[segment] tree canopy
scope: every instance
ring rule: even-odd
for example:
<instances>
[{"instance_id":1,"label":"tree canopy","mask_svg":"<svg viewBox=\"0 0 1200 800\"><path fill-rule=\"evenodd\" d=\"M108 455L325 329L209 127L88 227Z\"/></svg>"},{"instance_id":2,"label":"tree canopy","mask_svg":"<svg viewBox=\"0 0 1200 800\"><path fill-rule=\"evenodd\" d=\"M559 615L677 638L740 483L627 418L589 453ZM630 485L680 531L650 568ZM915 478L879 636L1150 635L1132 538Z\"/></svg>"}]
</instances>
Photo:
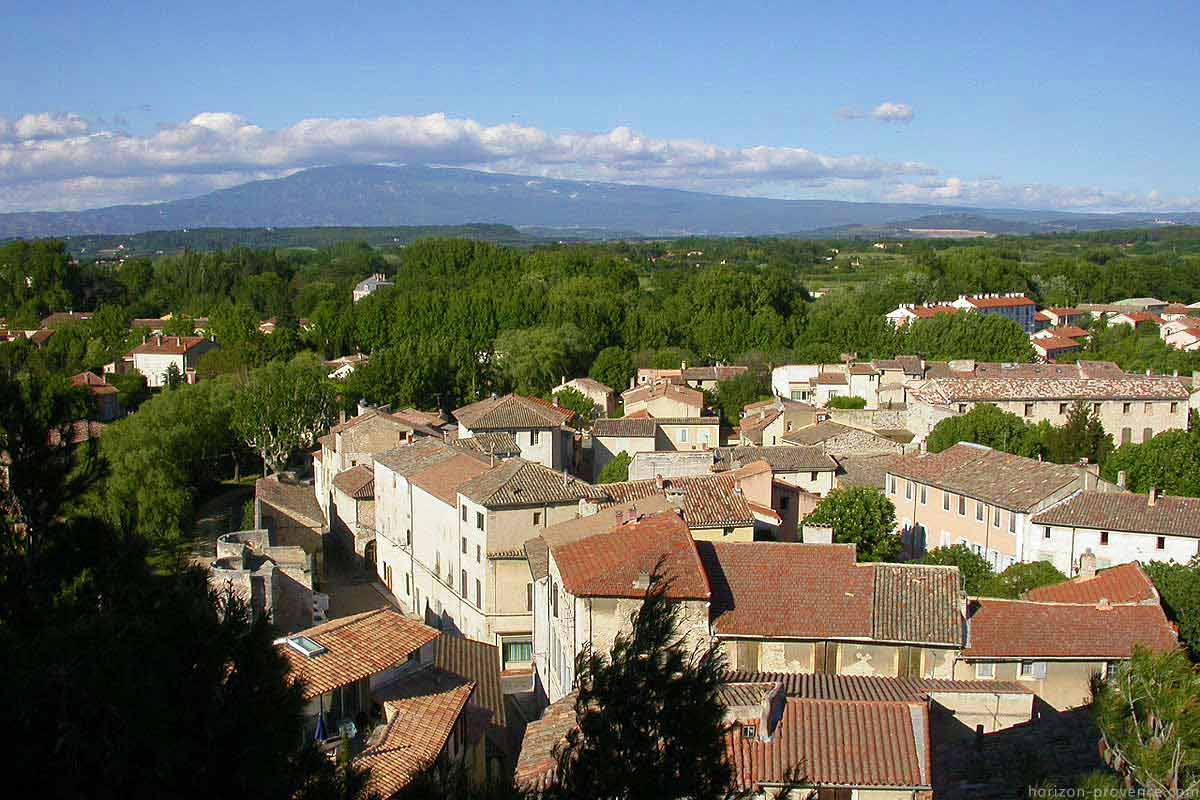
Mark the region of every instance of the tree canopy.
<instances>
[{"instance_id":1,"label":"tree canopy","mask_svg":"<svg viewBox=\"0 0 1200 800\"><path fill-rule=\"evenodd\" d=\"M902 543L896 531L895 507L882 491L868 487L848 487L834 490L824 497L803 523L832 527L835 542L856 544L858 561L882 561L893 560L899 555Z\"/></svg>"}]
</instances>

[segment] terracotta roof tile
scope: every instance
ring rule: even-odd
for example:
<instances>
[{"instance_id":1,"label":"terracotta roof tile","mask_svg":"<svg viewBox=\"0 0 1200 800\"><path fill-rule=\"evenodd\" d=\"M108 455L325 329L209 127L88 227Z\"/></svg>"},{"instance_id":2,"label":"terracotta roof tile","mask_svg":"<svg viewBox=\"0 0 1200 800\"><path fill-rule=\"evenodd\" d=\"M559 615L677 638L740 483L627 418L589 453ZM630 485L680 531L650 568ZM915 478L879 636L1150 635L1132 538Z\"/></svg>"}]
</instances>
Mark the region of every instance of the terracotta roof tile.
<instances>
[{"instance_id":1,"label":"terracotta roof tile","mask_svg":"<svg viewBox=\"0 0 1200 800\"><path fill-rule=\"evenodd\" d=\"M553 784L557 765L554 753L556 748L577 725L574 706L577 694L571 693L545 708L539 719L529 723L526 727L517 761L514 779L518 787L533 791L544 790Z\"/></svg>"},{"instance_id":2,"label":"terracotta roof tile","mask_svg":"<svg viewBox=\"0 0 1200 800\"><path fill-rule=\"evenodd\" d=\"M954 568L909 564L878 563L873 566L875 575L872 637L877 640L960 646L964 638L964 621L960 608L962 595L958 570Z\"/></svg>"},{"instance_id":3,"label":"terracotta roof tile","mask_svg":"<svg viewBox=\"0 0 1200 800\"><path fill-rule=\"evenodd\" d=\"M374 473L372 469L364 465L358 465L336 475L333 480L333 486L354 500L374 500Z\"/></svg>"},{"instance_id":4,"label":"terracotta roof tile","mask_svg":"<svg viewBox=\"0 0 1200 800\"><path fill-rule=\"evenodd\" d=\"M932 679L918 678L896 678L879 676L757 672L735 671L729 674L730 686L741 682L756 684L783 682L786 695L814 699L868 701L920 701L937 692L1024 694L1034 693L1027 685L1017 681Z\"/></svg>"},{"instance_id":5,"label":"terracotta roof tile","mask_svg":"<svg viewBox=\"0 0 1200 800\"><path fill-rule=\"evenodd\" d=\"M208 341L204 337L196 336L156 336L148 339L128 352L127 355L148 354L163 354L180 355L188 352Z\"/></svg>"},{"instance_id":6,"label":"terracotta roof tile","mask_svg":"<svg viewBox=\"0 0 1200 800\"><path fill-rule=\"evenodd\" d=\"M304 699L308 700L337 688L390 669L405 661L409 655L437 637L439 632L390 609L379 609L338 619L292 634L289 638L305 636L326 649L323 653L311 657L301 654L284 641L275 647L288 661L292 675L304 681Z\"/></svg>"},{"instance_id":7,"label":"terracotta roof tile","mask_svg":"<svg viewBox=\"0 0 1200 800\"><path fill-rule=\"evenodd\" d=\"M513 434L508 431L482 431L466 438L453 438L453 444L458 447L487 455L494 455L502 458L520 455L520 448Z\"/></svg>"},{"instance_id":8,"label":"terracotta roof tile","mask_svg":"<svg viewBox=\"0 0 1200 800\"><path fill-rule=\"evenodd\" d=\"M101 377L89 371L86 371L70 377L70 381L73 386L85 386L89 388L92 394L101 395L118 394L117 388L109 384Z\"/></svg>"},{"instance_id":9,"label":"terracotta roof tile","mask_svg":"<svg viewBox=\"0 0 1200 800\"><path fill-rule=\"evenodd\" d=\"M440 460L414 472L409 477L410 484L420 488L451 506L457 506L459 487L493 468L488 461L479 459L475 454L461 452L449 458Z\"/></svg>"},{"instance_id":10,"label":"terracotta roof tile","mask_svg":"<svg viewBox=\"0 0 1200 800\"><path fill-rule=\"evenodd\" d=\"M858 430L836 422L827 420L786 433L783 438L788 443L799 445L816 445L835 437Z\"/></svg>"},{"instance_id":11,"label":"terracotta roof tile","mask_svg":"<svg viewBox=\"0 0 1200 800\"><path fill-rule=\"evenodd\" d=\"M319 529L325 524L323 513L318 503L312 486L280 480L276 475L256 480L255 487L255 495L256 499L304 523L310 527Z\"/></svg>"},{"instance_id":12,"label":"terracotta roof tile","mask_svg":"<svg viewBox=\"0 0 1200 800\"><path fill-rule=\"evenodd\" d=\"M1153 583L1136 562L1131 562L1100 571L1090 578L1077 577L1061 583L1032 590L1026 594L1025 599L1041 602L1096 604L1103 599L1111 603L1138 603L1142 602L1159 603L1159 595Z\"/></svg>"},{"instance_id":13,"label":"terracotta roof tile","mask_svg":"<svg viewBox=\"0 0 1200 800\"><path fill-rule=\"evenodd\" d=\"M661 397L667 397L698 408L704 405L704 396L701 391L682 385L666 382L655 382L635 387L622 393L622 401L627 405L642 402L646 402Z\"/></svg>"},{"instance_id":14,"label":"terracotta roof tile","mask_svg":"<svg viewBox=\"0 0 1200 800\"><path fill-rule=\"evenodd\" d=\"M669 497L676 493L682 493L681 504L684 520L690 528L739 527L753 525L753 514L744 496L738 491L735 477L730 473L677 477L665 479L661 487L652 479L606 484L595 488L609 497L611 503L620 504L664 493Z\"/></svg>"},{"instance_id":15,"label":"terracotta roof tile","mask_svg":"<svg viewBox=\"0 0 1200 800\"><path fill-rule=\"evenodd\" d=\"M602 494L598 488L565 473L560 473L541 465L518 458L512 458L498 464L493 468L465 482L458 487L459 492L473 501L490 508L539 505L571 504L583 499L599 498Z\"/></svg>"},{"instance_id":16,"label":"terracotta roof tile","mask_svg":"<svg viewBox=\"0 0 1200 800\"><path fill-rule=\"evenodd\" d=\"M961 652L964 658L1032 659L1053 658L1097 659L1130 658L1136 644L1161 652L1177 646L1176 637L1160 606L1134 604L1114 605L1104 608L1094 605L1050 603L981 598L972 600L968 626L968 646Z\"/></svg>"},{"instance_id":17,"label":"terracotta roof tile","mask_svg":"<svg viewBox=\"0 0 1200 800\"><path fill-rule=\"evenodd\" d=\"M569 422L574 416L574 412L538 398L510 394L497 398L488 398L454 410L452 414L460 423L473 430L557 428Z\"/></svg>"},{"instance_id":18,"label":"terracotta roof tile","mask_svg":"<svg viewBox=\"0 0 1200 800\"><path fill-rule=\"evenodd\" d=\"M657 433L659 426L664 425L710 426L719 427L720 421L716 416L708 416L673 418L657 418L646 416L629 415L625 417L612 419L606 418L598 419L593 422L592 433L594 437L623 438L653 438Z\"/></svg>"},{"instance_id":19,"label":"terracotta roof tile","mask_svg":"<svg viewBox=\"0 0 1200 800\"><path fill-rule=\"evenodd\" d=\"M1152 506L1147 495L1124 492L1084 491L1065 502L1052 507L1036 515L1031 521L1035 524L1200 538L1200 498L1163 495L1157 497Z\"/></svg>"},{"instance_id":20,"label":"terracotta roof tile","mask_svg":"<svg viewBox=\"0 0 1200 800\"><path fill-rule=\"evenodd\" d=\"M1052 327L1047 330L1056 336L1071 339L1087 337L1090 335L1087 330L1075 325L1059 325L1061 326Z\"/></svg>"},{"instance_id":21,"label":"terracotta roof tile","mask_svg":"<svg viewBox=\"0 0 1200 800\"><path fill-rule=\"evenodd\" d=\"M1006 308L1035 305L1034 301L1022 295L1015 296L969 296L964 299L975 308Z\"/></svg>"},{"instance_id":22,"label":"terracotta roof tile","mask_svg":"<svg viewBox=\"0 0 1200 800\"><path fill-rule=\"evenodd\" d=\"M501 661L498 646L460 636L444 634L438 637L436 645L435 666L444 671L464 677L474 683L475 688L470 703L489 712L491 724L501 727L506 725L506 714L500 674Z\"/></svg>"},{"instance_id":23,"label":"terracotta roof tile","mask_svg":"<svg viewBox=\"0 0 1200 800\"><path fill-rule=\"evenodd\" d=\"M887 465L889 473L970 497L1011 510L1027 511L1048 497L1080 480L1075 467L1042 462L1005 453L975 444L960 443L939 453L912 454L895 458Z\"/></svg>"},{"instance_id":24,"label":"terracotta roof tile","mask_svg":"<svg viewBox=\"0 0 1200 800\"><path fill-rule=\"evenodd\" d=\"M832 471L837 469L837 462L820 448L803 446L780 445L763 447L755 446L718 447L714 452L714 471L722 471L739 468L752 462L760 460L766 461L774 472Z\"/></svg>"},{"instance_id":25,"label":"terracotta roof tile","mask_svg":"<svg viewBox=\"0 0 1200 800\"><path fill-rule=\"evenodd\" d=\"M1118 399L1141 400L1187 400L1190 392L1182 379L1165 376L1133 376L1102 378L1046 378L1031 380L1015 371L1009 378L976 377L936 378L914 391L914 396L934 404L950 404L958 402L982 402L1012 400L1079 400L1092 401Z\"/></svg>"},{"instance_id":26,"label":"terracotta roof tile","mask_svg":"<svg viewBox=\"0 0 1200 800\"><path fill-rule=\"evenodd\" d=\"M1046 352L1056 352L1071 349L1077 349L1081 347L1081 343L1073 339L1060 336L1047 336L1038 338L1031 339L1032 346Z\"/></svg>"}]
</instances>

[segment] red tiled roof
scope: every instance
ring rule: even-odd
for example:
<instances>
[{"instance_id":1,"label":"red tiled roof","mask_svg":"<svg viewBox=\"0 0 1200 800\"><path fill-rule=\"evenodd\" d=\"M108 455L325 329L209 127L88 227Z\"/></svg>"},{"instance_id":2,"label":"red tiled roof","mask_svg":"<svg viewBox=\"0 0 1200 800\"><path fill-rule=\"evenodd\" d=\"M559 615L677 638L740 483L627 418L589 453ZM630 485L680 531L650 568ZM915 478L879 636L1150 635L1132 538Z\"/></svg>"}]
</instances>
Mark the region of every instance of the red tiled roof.
<instances>
[{"instance_id":1,"label":"red tiled roof","mask_svg":"<svg viewBox=\"0 0 1200 800\"><path fill-rule=\"evenodd\" d=\"M688 526L673 509L625 521L613 529L560 545L548 544L561 576L564 589L576 596L590 596L638 598L644 595L645 587L636 586L639 576L650 574L661 561L663 573L672 580L666 596L678 600L710 598L708 584Z\"/></svg>"},{"instance_id":2,"label":"red tiled roof","mask_svg":"<svg viewBox=\"0 0 1200 800\"><path fill-rule=\"evenodd\" d=\"M1059 325L1061 326L1052 327L1048 329L1054 335L1060 337L1070 339L1085 337L1090 335L1086 329L1073 325Z\"/></svg>"},{"instance_id":3,"label":"red tiled roof","mask_svg":"<svg viewBox=\"0 0 1200 800\"><path fill-rule=\"evenodd\" d=\"M452 414L462 424L473 430L513 429L524 428L556 428L569 422L574 416L574 412L541 399L512 394L497 398L488 398L454 410Z\"/></svg>"},{"instance_id":4,"label":"red tiled roof","mask_svg":"<svg viewBox=\"0 0 1200 800\"><path fill-rule=\"evenodd\" d=\"M1052 320L1047 314L1042 311L1037 311L1034 316L1035 320L1041 322L1048 322Z\"/></svg>"},{"instance_id":5,"label":"red tiled roof","mask_svg":"<svg viewBox=\"0 0 1200 800\"><path fill-rule=\"evenodd\" d=\"M737 480L732 473L725 473L668 478L663 481L662 487L658 487L656 479L650 479L615 483L598 486L597 490L607 495L613 503L625 503L658 494L682 493L682 505L683 519L690 528L739 527L753 525L753 514L744 496L737 489Z\"/></svg>"},{"instance_id":6,"label":"red tiled roof","mask_svg":"<svg viewBox=\"0 0 1200 800\"><path fill-rule=\"evenodd\" d=\"M374 500L374 474L372 469L364 465L358 465L336 475L333 480L333 486L354 500Z\"/></svg>"},{"instance_id":7,"label":"red tiled roof","mask_svg":"<svg viewBox=\"0 0 1200 800\"><path fill-rule=\"evenodd\" d=\"M203 337L195 336L153 336L128 352L127 355L146 354L158 354L181 355L201 345L207 340Z\"/></svg>"},{"instance_id":8,"label":"red tiled roof","mask_svg":"<svg viewBox=\"0 0 1200 800\"><path fill-rule=\"evenodd\" d=\"M928 705L923 703L833 701L787 698L769 742L743 737L739 725L726 734L726 752L733 770L735 786L752 791L761 786L786 784L798 773L806 785L930 789L931 763Z\"/></svg>"},{"instance_id":9,"label":"red tiled roof","mask_svg":"<svg viewBox=\"0 0 1200 800\"><path fill-rule=\"evenodd\" d=\"M1034 524L1188 537L1193 539L1200 538L1200 498L1161 495L1150 505L1148 495L1125 492L1084 491L1067 501L1052 507L1038 514L1031 520Z\"/></svg>"},{"instance_id":10,"label":"red tiled roof","mask_svg":"<svg viewBox=\"0 0 1200 800\"><path fill-rule=\"evenodd\" d=\"M410 654L437 638L439 632L391 609L384 608L338 619L296 633L289 637L305 636L325 648L327 652L311 657L301 654L286 642L277 643L276 648L289 663L291 675L304 681L304 699L309 700L339 687L349 685L369 676L391 669L406 660Z\"/></svg>"},{"instance_id":11,"label":"red tiled roof","mask_svg":"<svg viewBox=\"0 0 1200 800\"><path fill-rule=\"evenodd\" d=\"M576 693L571 693L544 709L540 718L526 725L516 766L514 780L517 786L523 789L536 792L547 788L554 784L557 763L554 754L555 749L577 725L575 710Z\"/></svg>"},{"instance_id":12,"label":"red tiled roof","mask_svg":"<svg viewBox=\"0 0 1200 800\"><path fill-rule=\"evenodd\" d=\"M935 378L913 392L914 396L935 404L951 404L957 402L990 402L1008 400L1052 400L1065 401L1077 399L1088 401L1125 399L1134 400L1187 400L1190 391L1182 379L1165 376L1137 376L1131 375L1097 378L1054 377L1034 379L1015 370L1009 377L981 377Z\"/></svg>"},{"instance_id":13,"label":"red tiled roof","mask_svg":"<svg viewBox=\"0 0 1200 800\"><path fill-rule=\"evenodd\" d=\"M1045 352L1051 352L1070 349L1076 349L1081 347L1080 343L1072 339L1059 336L1049 336L1030 339L1033 346Z\"/></svg>"},{"instance_id":14,"label":"red tiled roof","mask_svg":"<svg viewBox=\"0 0 1200 800\"><path fill-rule=\"evenodd\" d=\"M977 308L1005 308L1023 306L1031 306L1035 305L1034 301L1022 295L1016 296L1000 296L990 297L968 296L965 299L969 304Z\"/></svg>"},{"instance_id":15,"label":"red tiled roof","mask_svg":"<svg viewBox=\"0 0 1200 800\"><path fill-rule=\"evenodd\" d=\"M491 467L488 462L470 454L462 453L431 465L409 476L410 483L424 490L452 506L457 506L458 487L475 477L487 472Z\"/></svg>"},{"instance_id":16,"label":"red tiled roof","mask_svg":"<svg viewBox=\"0 0 1200 800\"><path fill-rule=\"evenodd\" d=\"M1017 681L932 679L922 678L897 678L878 676L733 671L728 675L729 686L740 683L761 684L783 683L786 695L811 699L865 701L889 701L912 702L923 700L936 692L999 694L1034 694L1027 685Z\"/></svg>"},{"instance_id":17,"label":"red tiled roof","mask_svg":"<svg viewBox=\"0 0 1200 800\"><path fill-rule=\"evenodd\" d=\"M118 394L118 389L110 385L101 377L89 371L86 371L70 377L70 381L73 386L87 386L93 394L98 395Z\"/></svg>"},{"instance_id":18,"label":"red tiled roof","mask_svg":"<svg viewBox=\"0 0 1200 800\"><path fill-rule=\"evenodd\" d=\"M968 625L968 645L961 653L966 658L1029 659L1106 659L1131 657L1134 647L1140 645L1156 651L1170 650L1177 645L1176 636L1159 605L1113 605L1103 608L1098 605L1070 604L980 598L972 601Z\"/></svg>"},{"instance_id":19,"label":"red tiled roof","mask_svg":"<svg viewBox=\"0 0 1200 800\"><path fill-rule=\"evenodd\" d=\"M1159 602L1158 593L1150 579L1135 561L1100 571L1090 578L1078 577L1055 585L1037 588L1028 592L1025 596L1029 601L1094 604L1104 599L1111 603L1122 603Z\"/></svg>"},{"instance_id":20,"label":"red tiled roof","mask_svg":"<svg viewBox=\"0 0 1200 800\"><path fill-rule=\"evenodd\" d=\"M702 407L704 402L704 396L701 391L682 385L666 382L655 382L629 389L622 393L622 401L626 404L645 402L661 397L670 397L693 407Z\"/></svg>"}]
</instances>

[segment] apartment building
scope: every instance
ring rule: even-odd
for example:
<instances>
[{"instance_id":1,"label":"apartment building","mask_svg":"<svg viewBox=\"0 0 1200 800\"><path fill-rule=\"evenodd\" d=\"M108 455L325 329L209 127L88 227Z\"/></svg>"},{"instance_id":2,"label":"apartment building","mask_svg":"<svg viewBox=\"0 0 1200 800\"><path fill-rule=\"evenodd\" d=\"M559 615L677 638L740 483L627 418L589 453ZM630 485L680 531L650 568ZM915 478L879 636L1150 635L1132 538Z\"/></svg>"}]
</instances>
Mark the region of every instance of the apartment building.
<instances>
[{"instance_id":1,"label":"apartment building","mask_svg":"<svg viewBox=\"0 0 1200 800\"><path fill-rule=\"evenodd\" d=\"M905 550L915 557L930 549L964 543L1000 571L1016 562L1036 560L1040 551L1030 548L1033 516L1083 490L1105 485L1086 467L1053 464L1013 455L972 443L960 443L940 453L911 454L891 461L886 468L885 494L896 507L897 522L905 536Z\"/></svg>"},{"instance_id":2,"label":"apartment building","mask_svg":"<svg viewBox=\"0 0 1200 800\"><path fill-rule=\"evenodd\" d=\"M202 356L218 346L214 341L199 336L153 336L126 353L125 360L133 370L143 375L149 387L155 388L165 386L167 373L173 366L182 381L190 384L196 382L196 368Z\"/></svg>"},{"instance_id":3,"label":"apartment building","mask_svg":"<svg viewBox=\"0 0 1200 800\"><path fill-rule=\"evenodd\" d=\"M1021 293L1007 293L1005 294L961 295L957 300L950 302L950 306L960 310L1001 316L1012 321L1018 325L1028 334L1036 330L1035 314L1037 310L1035 302Z\"/></svg>"},{"instance_id":4,"label":"apartment building","mask_svg":"<svg viewBox=\"0 0 1200 800\"><path fill-rule=\"evenodd\" d=\"M521 457L554 470L570 469L574 467L574 430L568 426L575 415L573 411L540 399L511 394L501 397L491 397L454 410L452 414L459 424L458 439L467 439L482 433L509 433L520 449Z\"/></svg>"}]
</instances>

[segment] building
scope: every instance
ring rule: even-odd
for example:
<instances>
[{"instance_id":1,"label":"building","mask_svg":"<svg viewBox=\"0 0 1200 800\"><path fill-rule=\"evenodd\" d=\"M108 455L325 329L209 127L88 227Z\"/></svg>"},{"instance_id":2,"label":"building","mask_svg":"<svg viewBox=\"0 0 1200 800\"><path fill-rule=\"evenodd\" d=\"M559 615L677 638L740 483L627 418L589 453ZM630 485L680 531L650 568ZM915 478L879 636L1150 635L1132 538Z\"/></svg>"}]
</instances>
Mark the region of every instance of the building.
<instances>
[{"instance_id":1,"label":"building","mask_svg":"<svg viewBox=\"0 0 1200 800\"><path fill-rule=\"evenodd\" d=\"M394 281L390 280L383 273L375 273L359 282L355 287L352 294L352 300L356 303L372 294L382 288L395 286Z\"/></svg>"},{"instance_id":2,"label":"building","mask_svg":"<svg viewBox=\"0 0 1200 800\"><path fill-rule=\"evenodd\" d=\"M484 432L506 432L514 437L520 449L521 457L555 470L566 470L574 467L574 430L568 426L575 415L573 411L540 399L511 394L501 397L491 397L454 410L452 414L459 424L458 439L466 439Z\"/></svg>"},{"instance_id":3,"label":"building","mask_svg":"<svg viewBox=\"0 0 1200 800\"><path fill-rule=\"evenodd\" d=\"M268 529L255 529L222 534L216 541L216 557L209 565L209 583L220 593L229 587L244 600L255 614L265 615L278 630L294 631L310 627L314 620L314 596L315 558L300 546L274 544Z\"/></svg>"},{"instance_id":4,"label":"building","mask_svg":"<svg viewBox=\"0 0 1200 800\"><path fill-rule=\"evenodd\" d=\"M1200 318L1188 316L1182 316L1166 322L1160 327L1160 336L1167 345L1177 349L1188 351L1200 350Z\"/></svg>"},{"instance_id":5,"label":"building","mask_svg":"<svg viewBox=\"0 0 1200 800\"><path fill-rule=\"evenodd\" d=\"M1132 657L1134 648L1140 646L1157 652L1176 648L1178 639L1157 601L1116 603L1104 598L1094 602L1069 603L973 598L968 609L968 641L954 667L955 679L1017 681L1025 683L1044 701L1058 710L1085 705L1091 701L1091 679L1095 675L1107 676L1119 663Z\"/></svg>"},{"instance_id":6,"label":"building","mask_svg":"<svg viewBox=\"0 0 1200 800\"><path fill-rule=\"evenodd\" d=\"M600 382L588 377L575 378L567 382L564 377L559 386L551 390L554 395L568 388L574 389L590 399L594 403L596 417L611 417L616 411L616 398L613 389Z\"/></svg>"},{"instance_id":7,"label":"building","mask_svg":"<svg viewBox=\"0 0 1200 800\"><path fill-rule=\"evenodd\" d=\"M1002 316L1018 324L1027 334L1036 331L1035 315L1037 310L1035 302L1020 293L1009 293L1005 294L962 295L950 304L954 308L962 310Z\"/></svg>"},{"instance_id":8,"label":"building","mask_svg":"<svg viewBox=\"0 0 1200 800\"><path fill-rule=\"evenodd\" d=\"M631 631L631 615L639 609L651 581L670 575L665 598L681 606L681 634L696 647L708 641L708 583L687 524L665 498L653 496L601 510L591 515L554 525L523 544L534 586L534 654L538 693L551 703L563 698L573 689L575 657L589 647L606 654L611 651L616 635Z\"/></svg>"},{"instance_id":9,"label":"building","mask_svg":"<svg viewBox=\"0 0 1200 800\"><path fill-rule=\"evenodd\" d=\"M641 384L622 393L624 417L634 418L640 416L660 418L701 417L704 409L704 392L686 386L665 381Z\"/></svg>"},{"instance_id":10,"label":"building","mask_svg":"<svg viewBox=\"0 0 1200 800\"><path fill-rule=\"evenodd\" d=\"M640 385L664 381L689 386L695 389L714 390L718 382L735 378L747 372L749 367L743 366L718 364L714 366L688 367L687 362L683 360L679 369L638 368L635 381Z\"/></svg>"},{"instance_id":11,"label":"building","mask_svg":"<svg viewBox=\"0 0 1200 800\"><path fill-rule=\"evenodd\" d=\"M85 386L89 391L96 409L96 420L106 423L113 421L124 414L119 402L119 389L107 383L105 379L89 371L86 371L70 377L72 386Z\"/></svg>"},{"instance_id":12,"label":"building","mask_svg":"<svg viewBox=\"0 0 1200 800\"><path fill-rule=\"evenodd\" d=\"M329 371L328 378L336 380L343 380L349 377L357 368L369 363L369 357L361 353L357 353L322 362Z\"/></svg>"},{"instance_id":13,"label":"building","mask_svg":"<svg viewBox=\"0 0 1200 800\"><path fill-rule=\"evenodd\" d=\"M642 452L707 451L720 445L720 420L713 415L669 418L638 418L596 419L592 427L593 476L597 479L607 463L624 451L631 456Z\"/></svg>"},{"instance_id":14,"label":"building","mask_svg":"<svg viewBox=\"0 0 1200 800\"><path fill-rule=\"evenodd\" d=\"M833 544L697 542L712 591L712 631L734 669L754 671L933 678L951 678L954 660L964 642L964 603L957 568L904 564L857 563L854 545Z\"/></svg>"},{"instance_id":15,"label":"building","mask_svg":"<svg viewBox=\"0 0 1200 800\"><path fill-rule=\"evenodd\" d=\"M918 305L914 304L902 304L884 316L894 328L902 327L910 322L928 319L941 315L958 313L959 309L949 304Z\"/></svg>"},{"instance_id":16,"label":"building","mask_svg":"<svg viewBox=\"0 0 1200 800\"><path fill-rule=\"evenodd\" d=\"M806 403L778 397L749 404L742 409L738 432L740 445L762 445L771 446L781 444L786 433L817 423L826 418L829 413Z\"/></svg>"},{"instance_id":17,"label":"building","mask_svg":"<svg viewBox=\"0 0 1200 800\"><path fill-rule=\"evenodd\" d=\"M1031 560L1051 561L1063 574L1074 575L1080 570L1080 563L1085 554L1091 554L1100 568L1136 562L1161 561L1188 562L1200 552L1200 498L1159 495L1155 490L1147 495L1124 492L1082 491L1074 496L1033 516L1030 540L1027 545Z\"/></svg>"},{"instance_id":18,"label":"building","mask_svg":"<svg viewBox=\"0 0 1200 800\"><path fill-rule=\"evenodd\" d=\"M173 365L182 380L190 384L196 382L196 367L204 354L217 347L215 342L199 336L154 336L128 352L125 359L133 369L144 376L148 387L160 387L165 385L167 373Z\"/></svg>"},{"instance_id":19,"label":"building","mask_svg":"<svg viewBox=\"0 0 1200 800\"><path fill-rule=\"evenodd\" d=\"M1163 324L1164 319L1156 314L1148 311L1127 311L1121 313L1111 314L1107 316L1106 320L1108 325L1125 325L1135 329L1138 325L1147 324L1159 325Z\"/></svg>"},{"instance_id":20,"label":"building","mask_svg":"<svg viewBox=\"0 0 1200 800\"><path fill-rule=\"evenodd\" d=\"M313 560L314 588L325 573L324 543L327 526L325 516L310 483L298 481L293 475L287 473L258 479L255 483L254 528L268 531L272 546L298 546Z\"/></svg>"},{"instance_id":21,"label":"building","mask_svg":"<svg viewBox=\"0 0 1200 800\"><path fill-rule=\"evenodd\" d=\"M785 541L797 541L799 522L814 510L820 499L835 487L838 462L819 448L787 446L766 447L738 446L715 450L712 468L715 473L743 469L759 461L767 463L771 472L771 493L769 505L780 517L778 537Z\"/></svg>"},{"instance_id":22,"label":"building","mask_svg":"<svg viewBox=\"0 0 1200 800\"><path fill-rule=\"evenodd\" d=\"M1090 313L1077 308L1067 307L1053 307L1044 309L1041 313L1046 314L1052 326L1061 326L1084 325L1090 320Z\"/></svg>"},{"instance_id":23,"label":"building","mask_svg":"<svg viewBox=\"0 0 1200 800\"><path fill-rule=\"evenodd\" d=\"M1035 548L1033 516L1081 491L1102 485L1098 477L1087 468L1043 462L1005 453L973 443L960 443L940 453L911 454L893 460L887 467L885 494L896 507L897 522L904 532L906 551L917 556L930 549L963 543L1000 571L1014 563L1039 560L1041 551Z\"/></svg>"},{"instance_id":24,"label":"building","mask_svg":"<svg viewBox=\"0 0 1200 800\"><path fill-rule=\"evenodd\" d=\"M596 487L605 495L599 504L619 507L657 496L664 497L679 509L682 518L694 538L722 541L753 541L757 531L777 531L781 523L780 517L771 507L771 490L770 471L763 462L756 465L718 474L672 478L662 478L606 484Z\"/></svg>"},{"instance_id":25,"label":"building","mask_svg":"<svg viewBox=\"0 0 1200 800\"><path fill-rule=\"evenodd\" d=\"M1052 362L1063 355L1081 351L1083 346L1081 342L1073 339L1055 335L1048 336L1036 336L1031 339L1031 345L1040 360Z\"/></svg>"},{"instance_id":26,"label":"building","mask_svg":"<svg viewBox=\"0 0 1200 800\"><path fill-rule=\"evenodd\" d=\"M90 321L94 315L92 312L74 312L73 310L66 312L53 312L41 320L41 329L53 329L59 327Z\"/></svg>"},{"instance_id":27,"label":"building","mask_svg":"<svg viewBox=\"0 0 1200 800\"><path fill-rule=\"evenodd\" d=\"M969 377L932 378L909 395L908 426L922 442L938 421L952 415L966 413L980 403L991 403L1034 424L1044 421L1057 426L1064 425L1073 405L1080 401L1096 412L1106 432L1112 435L1117 444L1146 441L1165 430L1187 430L1190 389L1187 381L1178 377L1128 374L1105 368L1102 361L1063 365L1060 374L1040 374L1026 365L1001 366L999 376L976 374Z\"/></svg>"},{"instance_id":28,"label":"building","mask_svg":"<svg viewBox=\"0 0 1200 800\"><path fill-rule=\"evenodd\" d=\"M804 448L819 448L822 452L839 459L848 456L868 457L882 455L898 455L904 453L906 449L904 442L878 432L865 430L829 420L786 433L782 438L783 445ZM911 434L907 438L911 442Z\"/></svg>"}]
</instances>

